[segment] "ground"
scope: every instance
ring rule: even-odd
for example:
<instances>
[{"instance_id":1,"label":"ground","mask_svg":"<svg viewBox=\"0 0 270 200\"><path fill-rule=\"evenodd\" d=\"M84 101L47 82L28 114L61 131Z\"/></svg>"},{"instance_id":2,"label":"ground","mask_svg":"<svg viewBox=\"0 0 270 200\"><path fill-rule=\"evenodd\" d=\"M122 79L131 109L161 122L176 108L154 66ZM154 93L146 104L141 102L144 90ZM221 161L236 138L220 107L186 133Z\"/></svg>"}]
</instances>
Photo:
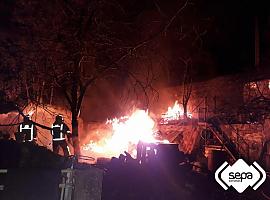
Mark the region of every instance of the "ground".
<instances>
[{"instance_id":1,"label":"ground","mask_svg":"<svg viewBox=\"0 0 270 200\"><path fill-rule=\"evenodd\" d=\"M125 199L133 200L178 200L182 199L189 200L225 200L230 199L237 200L261 199L251 189L241 195L231 188L227 191L224 190L215 182L213 174L199 173L193 171L187 166L179 166L171 165L168 163L158 163L151 165L140 166L134 163L120 163L115 162L108 170L104 177L103 183L102 200L127 200Z\"/></svg>"},{"instance_id":2,"label":"ground","mask_svg":"<svg viewBox=\"0 0 270 200\"><path fill-rule=\"evenodd\" d=\"M176 164L178 157L167 157L162 161L158 160L142 165L130 158L121 156L120 158L113 158L109 163L92 166L80 165L75 166L81 169L86 170L97 167L103 170L102 200L181 200L179 199L188 200L227 200L231 199L236 200L263 199L259 192L255 192L250 188L240 195L232 188L226 191L221 188L215 181L212 173L199 173L192 170L192 166L187 164L181 165ZM0 168L8 168L10 173L7 177L0 176L0 185L5 182L7 186L4 191L0 192L0 199L9 200L22 200L20 199L35 200L55 200L59 199L60 192L58 185L61 181L61 176L60 169L66 168L71 164L70 160L54 154L45 148L28 144L19 144L14 141L6 140L0 140ZM265 191L269 191L267 183L263 185Z\"/></svg>"}]
</instances>

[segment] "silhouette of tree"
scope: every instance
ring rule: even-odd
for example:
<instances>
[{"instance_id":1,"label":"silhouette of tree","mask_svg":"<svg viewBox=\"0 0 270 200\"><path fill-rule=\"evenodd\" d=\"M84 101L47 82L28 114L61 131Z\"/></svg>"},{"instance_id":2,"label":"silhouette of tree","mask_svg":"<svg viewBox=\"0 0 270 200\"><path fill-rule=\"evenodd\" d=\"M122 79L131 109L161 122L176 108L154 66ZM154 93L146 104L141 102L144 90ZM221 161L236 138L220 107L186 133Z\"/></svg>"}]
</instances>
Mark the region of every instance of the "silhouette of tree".
<instances>
[{"instance_id":1,"label":"silhouette of tree","mask_svg":"<svg viewBox=\"0 0 270 200\"><path fill-rule=\"evenodd\" d=\"M127 11L123 3L119 1L103 1L61 0L45 1L17 0L12 11L12 22L18 31L6 40L1 40L2 44L1 52L6 60L6 67L13 63L15 71L14 75L15 85L21 91L15 92L16 96L29 102L44 103L53 103L54 97L64 96L72 115L72 130L74 137L75 150L79 151L79 146L77 138L79 133L78 126L78 117L86 91L103 79L112 80L119 79L129 87L131 92L139 97L145 96L146 102L144 107L148 106L149 101L147 101L149 92L155 92L152 84L156 79L153 66L147 66L143 75L136 73L136 68L131 66L130 62L136 63L140 56L150 57L160 50L154 48L171 34L192 46L201 45L203 35L207 32L200 26L191 28L182 27L182 13L193 4L187 0L177 4L177 8L165 13L158 1L153 1L153 7L160 14L160 23L142 38L141 29L145 27L134 20L134 16ZM184 100L188 100L189 93L188 89ZM190 23L195 23L193 18ZM190 82L188 77L185 82ZM158 23L153 20L153 24ZM15 98L15 103L19 100Z\"/></svg>"}]
</instances>

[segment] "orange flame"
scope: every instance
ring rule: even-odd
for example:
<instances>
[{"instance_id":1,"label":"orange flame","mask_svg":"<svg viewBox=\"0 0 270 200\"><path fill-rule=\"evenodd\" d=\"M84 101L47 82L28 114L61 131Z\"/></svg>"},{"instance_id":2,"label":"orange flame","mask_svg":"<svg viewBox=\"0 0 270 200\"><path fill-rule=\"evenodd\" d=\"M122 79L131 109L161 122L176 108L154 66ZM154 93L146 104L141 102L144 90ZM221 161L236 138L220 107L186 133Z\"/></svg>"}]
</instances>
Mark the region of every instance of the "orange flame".
<instances>
[{"instance_id":1,"label":"orange flame","mask_svg":"<svg viewBox=\"0 0 270 200\"><path fill-rule=\"evenodd\" d=\"M148 111L141 110L137 110L129 116L125 116L120 118L115 118L111 120L107 120L107 124L110 124L112 129L112 135L110 138L106 138L102 141L97 142L91 141L83 146L83 151L91 151L99 154L105 156L117 156L125 151L129 152L134 158L136 155L136 144L140 141L151 143L160 142L169 142L165 140L164 141L160 141L155 138L155 123L153 119L148 115Z\"/></svg>"},{"instance_id":2,"label":"orange flame","mask_svg":"<svg viewBox=\"0 0 270 200\"><path fill-rule=\"evenodd\" d=\"M176 100L173 107L168 107L168 109L166 113L162 115L162 119L163 119L162 123L165 124L169 123L169 121L178 120L183 119L184 113L183 107L182 109L177 101ZM187 111L187 116L188 118L192 118L192 113L188 112Z\"/></svg>"},{"instance_id":3,"label":"orange flame","mask_svg":"<svg viewBox=\"0 0 270 200\"><path fill-rule=\"evenodd\" d=\"M135 159L136 155L136 147L139 141L150 143L169 143L169 140L157 140L157 130L155 130L155 121L149 116L148 111L141 110L137 110L129 116L125 116L118 118L107 120L106 124L110 125L111 136L102 139L96 142L92 140L86 144L83 145L82 150L83 154L88 154L95 157L107 157L118 156L125 151L129 152ZM175 101L174 106L168 108L167 112L161 116L163 124L168 124L170 121L183 119L184 113L183 108L179 105L178 101ZM192 114L188 111L187 116L188 118L192 118Z\"/></svg>"}]
</instances>

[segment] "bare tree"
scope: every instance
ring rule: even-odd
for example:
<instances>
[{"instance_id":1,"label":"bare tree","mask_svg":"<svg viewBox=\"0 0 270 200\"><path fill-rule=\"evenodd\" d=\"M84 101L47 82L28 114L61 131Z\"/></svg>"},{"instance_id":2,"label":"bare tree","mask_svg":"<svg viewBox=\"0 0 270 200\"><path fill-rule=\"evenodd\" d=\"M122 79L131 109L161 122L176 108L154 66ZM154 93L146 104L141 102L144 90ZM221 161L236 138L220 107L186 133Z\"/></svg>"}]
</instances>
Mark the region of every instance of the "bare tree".
<instances>
[{"instance_id":1,"label":"bare tree","mask_svg":"<svg viewBox=\"0 0 270 200\"><path fill-rule=\"evenodd\" d=\"M115 16L107 16L103 11L107 9L120 9L120 12L109 12L109 15L122 14L121 9L116 2L112 3L104 2L101 4L97 1L57 1L49 2L45 1L35 2L27 0L18 1L14 10L14 19L18 24L26 42L18 41L17 44L18 52L25 53L17 60L24 60L23 69L19 74L23 77L24 88L26 92L27 99L31 99L30 91L35 91L35 100L39 103L43 101L42 97L46 92L49 97L52 93L50 88L57 86L60 90L59 96L64 96L72 114L72 128L74 148L76 153L79 154L78 127L78 118L85 93L92 86L96 84L99 80L109 78L113 76L121 78L125 77L129 77L131 87L141 89L133 91L143 91L146 96L147 91L151 86L151 77L142 80L132 71L126 66L120 64L124 57L130 53L128 49L125 54L122 49L126 50L129 41L118 37L119 31L119 25L110 21ZM48 88L47 92L44 91Z\"/></svg>"},{"instance_id":2,"label":"bare tree","mask_svg":"<svg viewBox=\"0 0 270 200\"><path fill-rule=\"evenodd\" d=\"M184 73L183 74L182 91L182 102L184 113L184 118L187 119L188 115L188 105L192 92L192 79L191 74L192 62L191 58L189 58L185 60L182 58L179 59L184 63L185 69Z\"/></svg>"},{"instance_id":3,"label":"bare tree","mask_svg":"<svg viewBox=\"0 0 270 200\"><path fill-rule=\"evenodd\" d=\"M42 55L37 56L32 52L35 52L36 48L35 46L27 44L23 35L20 40L16 37L12 40L6 37L1 38L1 45L0 50L1 60L0 64L1 72L1 90L5 91L7 100L9 101L16 102L16 104L24 104L25 100L27 103L34 102L39 102L43 100L42 96L45 92L47 83L51 83L48 77L43 76L46 69L44 69L44 60Z\"/></svg>"},{"instance_id":4,"label":"bare tree","mask_svg":"<svg viewBox=\"0 0 270 200\"><path fill-rule=\"evenodd\" d=\"M149 102L147 101L148 91L154 91L151 83L155 80L154 71L151 66L145 70L144 79L134 72L135 68L131 69L130 63L142 58L139 56L150 57L150 47L157 43L162 39L166 38L170 31L177 27L182 18L181 13L190 6L188 0L181 2L173 12L169 14L163 12L162 8L159 4L155 3L156 8L162 15L158 29L148 34L146 38L141 38L141 32L136 29L136 22L131 22L127 20L128 14L123 7L118 1L94 1L64 0L44 1L18 0L13 11L13 20L20 31L18 36L13 42L18 53L16 57L16 63L22 67L18 70L21 77L22 91L25 91L26 99L40 103L46 103L43 97L47 95L47 102L52 102L52 97L64 97L72 114L72 130L74 137L75 148L79 154L78 134L79 136L78 123L78 117L86 91L103 79L109 79L112 77L116 77L126 84L125 79L128 80L129 91L138 94L137 96L146 96L146 106ZM187 116L187 106L191 93L190 61L186 61L185 68L184 85L186 86L184 90L183 101L184 109ZM181 29L179 37L189 38L195 36L195 42L201 43L201 38L203 34L199 28L191 29L192 34Z\"/></svg>"}]
</instances>

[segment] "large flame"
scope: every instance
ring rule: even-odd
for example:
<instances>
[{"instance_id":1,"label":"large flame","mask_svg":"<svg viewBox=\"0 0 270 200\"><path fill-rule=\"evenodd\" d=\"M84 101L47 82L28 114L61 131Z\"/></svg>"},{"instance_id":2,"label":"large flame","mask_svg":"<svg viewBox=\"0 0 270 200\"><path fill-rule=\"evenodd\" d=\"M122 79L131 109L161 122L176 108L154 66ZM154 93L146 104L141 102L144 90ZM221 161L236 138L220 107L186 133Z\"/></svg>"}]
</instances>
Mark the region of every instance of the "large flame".
<instances>
[{"instance_id":1,"label":"large flame","mask_svg":"<svg viewBox=\"0 0 270 200\"><path fill-rule=\"evenodd\" d=\"M107 120L107 124L110 124L112 129L112 136L101 141L97 142L91 141L83 147L83 151L91 151L99 154L105 156L117 156L125 151L129 152L134 158L136 155L136 146L140 140L141 141L150 143L159 142L155 137L155 123L153 119L149 116L148 111L141 110L137 110L129 116L119 118L115 118L111 120ZM167 141L161 141L164 142L169 142Z\"/></svg>"},{"instance_id":2,"label":"large flame","mask_svg":"<svg viewBox=\"0 0 270 200\"><path fill-rule=\"evenodd\" d=\"M141 110L137 110L131 114L131 115L113 119L107 120L106 124L110 126L110 130L109 131L111 134L97 141L89 140L91 141L83 145L82 150L82 154L87 154L94 157L107 157L118 156L125 151L129 153L134 157L136 156L136 147L139 141L150 143L169 143L169 140L161 140L157 139L158 135L158 131L155 128L155 122L149 115L148 111ZM184 113L183 109L182 109L179 104L176 100L173 107L169 107L166 113L162 115L163 124L166 124L173 120L178 120L183 119ZM189 111L186 115L191 119L192 115Z\"/></svg>"},{"instance_id":3,"label":"large flame","mask_svg":"<svg viewBox=\"0 0 270 200\"><path fill-rule=\"evenodd\" d=\"M175 101L174 106L172 107L168 107L168 109L166 113L162 115L162 123L165 124L169 123L169 121L171 121L183 119L184 113L184 112L183 108L179 105L178 101ZM192 118L192 113L188 112L187 111L187 116L188 118Z\"/></svg>"}]
</instances>

